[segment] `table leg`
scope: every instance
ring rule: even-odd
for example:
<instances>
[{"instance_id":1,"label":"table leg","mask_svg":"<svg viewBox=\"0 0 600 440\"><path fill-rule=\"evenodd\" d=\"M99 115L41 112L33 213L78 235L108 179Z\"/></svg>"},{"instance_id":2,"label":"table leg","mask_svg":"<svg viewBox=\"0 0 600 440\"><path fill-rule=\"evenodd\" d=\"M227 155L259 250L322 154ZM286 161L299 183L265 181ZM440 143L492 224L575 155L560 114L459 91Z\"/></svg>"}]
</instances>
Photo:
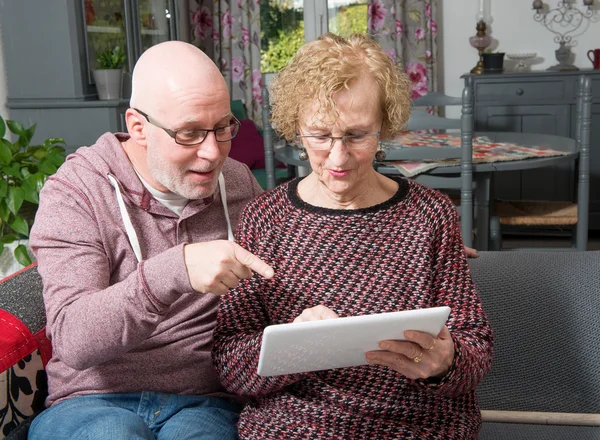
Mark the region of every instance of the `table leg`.
<instances>
[{"instance_id":1,"label":"table leg","mask_svg":"<svg viewBox=\"0 0 600 440\"><path fill-rule=\"evenodd\" d=\"M474 173L474 179L476 183L476 187L474 204L476 231L475 249L485 251L489 250L489 235L490 213L491 183L491 173Z\"/></svg>"}]
</instances>

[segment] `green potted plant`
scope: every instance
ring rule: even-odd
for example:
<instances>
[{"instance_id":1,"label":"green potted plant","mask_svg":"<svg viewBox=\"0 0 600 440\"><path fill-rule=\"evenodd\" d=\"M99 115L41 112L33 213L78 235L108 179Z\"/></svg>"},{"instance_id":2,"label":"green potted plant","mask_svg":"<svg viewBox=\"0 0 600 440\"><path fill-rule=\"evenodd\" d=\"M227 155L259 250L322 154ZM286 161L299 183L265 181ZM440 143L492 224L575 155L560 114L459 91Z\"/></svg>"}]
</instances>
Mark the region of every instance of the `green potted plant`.
<instances>
[{"instance_id":1,"label":"green potted plant","mask_svg":"<svg viewBox=\"0 0 600 440\"><path fill-rule=\"evenodd\" d=\"M98 66L93 72L99 98L100 100L120 99L121 95L123 68L126 58L123 48L119 46L106 49L98 53L96 59Z\"/></svg>"},{"instance_id":2,"label":"green potted plant","mask_svg":"<svg viewBox=\"0 0 600 440\"><path fill-rule=\"evenodd\" d=\"M31 264L32 260L24 242L28 243L29 232L34 220L39 202L39 193L47 178L55 173L57 169L65 160L64 140L60 138L48 138L40 145L32 145L31 140L34 134L36 125L26 128L18 122L0 117L0 275L7 275L13 272L17 263L23 266ZM13 143L6 138L7 129L19 138Z\"/></svg>"},{"instance_id":3,"label":"green potted plant","mask_svg":"<svg viewBox=\"0 0 600 440\"><path fill-rule=\"evenodd\" d=\"M505 53L503 52L492 52L491 50L483 51L482 57L483 69L484 73L500 73L504 71L503 64Z\"/></svg>"}]
</instances>

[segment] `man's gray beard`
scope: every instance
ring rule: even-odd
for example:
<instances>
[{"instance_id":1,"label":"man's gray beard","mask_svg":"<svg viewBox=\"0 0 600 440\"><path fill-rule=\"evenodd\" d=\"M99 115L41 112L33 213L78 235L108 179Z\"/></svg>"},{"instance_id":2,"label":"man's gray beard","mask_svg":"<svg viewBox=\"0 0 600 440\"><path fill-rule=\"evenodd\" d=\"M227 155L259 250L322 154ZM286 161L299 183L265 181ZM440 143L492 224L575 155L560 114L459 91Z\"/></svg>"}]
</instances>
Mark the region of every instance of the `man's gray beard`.
<instances>
[{"instance_id":1,"label":"man's gray beard","mask_svg":"<svg viewBox=\"0 0 600 440\"><path fill-rule=\"evenodd\" d=\"M183 180L184 174L180 169L175 169L176 165L166 163L157 158L157 155L153 154L155 149L153 139L149 139L147 152L148 156L147 159L149 171L157 181L171 192L191 200L202 199L211 196L215 192L218 180L214 179L209 186L208 183L202 184L197 184L187 183ZM208 171L208 169L203 170L194 170L197 171Z\"/></svg>"}]
</instances>

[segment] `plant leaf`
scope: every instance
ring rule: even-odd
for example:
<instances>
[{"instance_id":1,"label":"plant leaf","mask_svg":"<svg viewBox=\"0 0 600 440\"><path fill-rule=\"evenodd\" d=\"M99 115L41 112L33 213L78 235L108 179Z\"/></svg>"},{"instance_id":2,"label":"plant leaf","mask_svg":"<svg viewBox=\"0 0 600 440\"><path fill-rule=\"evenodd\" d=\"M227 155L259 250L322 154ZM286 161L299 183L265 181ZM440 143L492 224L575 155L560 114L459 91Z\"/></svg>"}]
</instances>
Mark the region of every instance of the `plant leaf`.
<instances>
[{"instance_id":1,"label":"plant leaf","mask_svg":"<svg viewBox=\"0 0 600 440\"><path fill-rule=\"evenodd\" d=\"M65 144L66 146L66 142L61 138L49 138L44 141L44 147L46 147L47 148L57 144Z\"/></svg>"},{"instance_id":2,"label":"plant leaf","mask_svg":"<svg viewBox=\"0 0 600 440\"><path fill-rule=\"evenodd\" d=\"M35 188L38 194L41 190L45 182L46 178L42 173L38 172L34 174L33 174L28 177L27 178L28 182L32 184Z\"/></svg>"},{"instance_id":3,"label":"plant leaf","mask_svg":"<svg viewBox=\"0 0 600 440\"><path fill-rule=\"evenodd\" d=\"M37 190L35 185L30 183L29 180L24 180L21 185L21 187L23 191L24 200L35 204L39 204L39 199Z\"/></svg>"},{"instance_id":4,"label":"plant leaf","mask_svg":"<svg viewBox=\"0 0 600 440\"><path fill-rule=\"evenodd\" d=\"M24 199L23 194L23 190L19 187L9 187L8 193L8 197L7 201L9 210L16 216L19 210L22 205Z\"/></svg>"},{"instance_id":5,"label":"plant leaf","mask_svg":"<svg viewBox=\"0 0 600 440\"><path fill-rule=\"evenodd\" d=\"M0 254L1 256L4 250L4 244L0 242Z\"/></svg>"},{"instance_id":6,"label":"plant leaf","mask_svg":"<svg viewBox=\"0 0 600 440\"><path fill-rule=\"evenodd\" d=\"M26 132L23 126L23 125L16 121L12 120L7 120L6 122L8 127L11 132L19 136L26 136Z\"/></svg>"},{"instance_id":7,"label":"plant leaf","mask_svg":"<svg viewBox=\"0 0 600 440\"><path fill-rule=\"evenodd\" d=\"M21 136L19 136L18 143L19 144L21 149L24 149L28 147L29 143L29 141L27 137L27 133L25 129L24 132L25 134Z\"/></svg>"},{"instance_id":8,"label":"plant leaf","mask_svg":"<svg viewBox=\"0 0 600 440\"><path fill-rule=\"evenodd\" d=\"M48 152L47 148L46 148L42 146L32 146L27 149L27 152L37 159L41 160L45 158Z\"/></svg>"},{"instance_id":9,"label":"plant leaf","mask_svg":"<svg viewBox=\"0 0 600 440\"><path fill-rule=\"evenodd\" d=\"M4 139L0 139L0 163L6 165L10 163L13 156L13 154L10 147L11 143Z\"/></svg>"},{"instance_id":10,"label":"plant leaf","mask_svg":"<svg viewBox=\"0 0 600 440\"><path fill-rule=\"evenodd\" d=\"M15 248L14 255L16 259L21 265L26 266L27 266L33 263L27 252L26 248L22 243Z\"/></svg>"},{"instance_id":11,"label":"plant leaf","mask_svg":"<svg viewBox=\"0 0 600 440\"><path fill-rule=\"evenodd\" d=\"M7 205L5 200L0 200L0 219L5 222L8 222L10 214L10 212Z\"/></svg>"},{"instance_id":12,"label":"plant leaf","mask_svg":"<svg viewBox=\"0 0 600 440\"><path fill-rule=\"evenodd\" d=\"M21 169L21 174L25 180L29 180L28 179L32 174L30 167L25 167ZM31 168L34 168L34 172L35 171L35 167L32 166Z\"/></svg>"},{"instance_id":13,"label":"plant leaf","mask_svg":"<svg viewBox=\"0 0 600 440\"><path fill-rule=\"evenodd\" d=\"M16 232L27 237L29 236L29 227L26 220L22 217L20 216L16 216L12 223L9 226Z\"/></svg>"},{"instance_id":14,"label":"plant leaf","mask_svg":"<svg viewBox=\"0 0 600 440\"><path fill-rule=\"evenodd\" d=\"M12 162L17 163L22 163L28 161L26 160L31 158L31 155L26 152L22 152L20 153L14 154L13 159L12 157Z\"/></svg>"},{"instance_id":15,"label":"plant leaf","mask_svg":"<svg viewBox=\"0 0 600 440\"><path fill-rule=\"evenodd\" d=\"M0 243L4 244L8 244L12 243L17 240L17 236L15 234L11 233L10 234L6 234L2 237L0 239Z\"/></svg>"},{"instance_id":16,"label":"plant leaf","mask_svg":"<svg viewBox=\"0 0 600 440\"><path fill-rule=\"evenodd\" d=\"M57 170L56 166L48 159L47 159L40 163L39 169L42 173L46 175L50 175L54 174Z\"/></svg>"},{"instance_id":17,"label":"plant leaf","mask_svg":"<svg viewBox=\"0 0 600 440\"><path fill-rule=\"evenodd\" d=\"M0 138L3 138L6 132L6 125L4 120L0 115ZM1 255L1 251L0 253Z\"/></svg>"},{"instance_id":18,"label":"plant leaf","mask_svg":"<svg viewBox=\"0 0 600 440\"><path fill-rule=\"evenodd\" d=\"M20 146L18 139L17 142L13 143L10 144L11 152L12 150L13 154L17 154L21 149L21 144Z\"/></svg>"},{"instance_id":19,"label":"plant leaf","mask_svg":"<svg viewBox=\"0 0 600 440\"><path fill-rule=\"evenodd\" d=\"M59 145L55 145L49 150L52 152L56 151L66 156L66 153L65 148Z\"/></svg>"},{"instance_id":20,"label":"plant leaf","mask_svg":"<svg viewBox=\"0 0 600 440\"><path fill-rule=\"evenodd\" d=\"M26 143L29 143L33 137L34 134L36 129L36 124L35 122L32 126L25 130L25 135L24 135L27 139L28 142Z\"/></svg>"},{"instance_id":21,"label":"plant leaf","mask_svg":"<svg viewBox=\"0 0 600 440\"><path fill-rule=\"evenodd\" d=\"M64 162L64 155L59 152L54 151L50 151L48 155L48 159L57 167L61 166Z\"/></svg>"},{"instance_id":22,"label":"plant leaf","mask_svg":"<svg viewBox=\"0 0 600 440\"><path fill-rule=\"evenodd\" d=\"M20 178L20 169L17 164L13 164L10 166L6 166L2 167L2 172L7 176L13 177Z\"/></svg>"},{"instance_id":23,"label":"plant leaf","mask_svg":"<svg viewBox=\"0 0 600 440\"><path fill-rule=\"evenodd\" d=\"M5 180L0 180L0 199L5 198L8 192L8 182Z\"/></svg>"}]
</instances>

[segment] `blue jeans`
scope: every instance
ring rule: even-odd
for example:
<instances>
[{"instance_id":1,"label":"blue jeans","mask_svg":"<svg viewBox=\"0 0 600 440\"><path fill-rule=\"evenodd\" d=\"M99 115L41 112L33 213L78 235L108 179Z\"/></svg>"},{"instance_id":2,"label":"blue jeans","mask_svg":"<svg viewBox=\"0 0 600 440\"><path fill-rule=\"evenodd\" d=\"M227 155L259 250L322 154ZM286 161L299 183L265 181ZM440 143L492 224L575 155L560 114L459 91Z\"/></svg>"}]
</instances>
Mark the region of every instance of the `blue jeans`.
<instances>
[{"instance_id":1,"label":"blue jeans","mask_svg":"<svg viewBox=\"0 0 600 440\"><path fill-rule=\"evenodd\" d=\"M127 440L136 439L159 440L190 440L194 439L231 440L238 438L236 425L241 406L227 400L210 396L177 395L153 392L125 394L99 394L73 397L45 409L34 419L30 427L28 439L39 440L46 440L50 438L57 440L83 439L88 440Z\"/></svg>"}]
</instances>

